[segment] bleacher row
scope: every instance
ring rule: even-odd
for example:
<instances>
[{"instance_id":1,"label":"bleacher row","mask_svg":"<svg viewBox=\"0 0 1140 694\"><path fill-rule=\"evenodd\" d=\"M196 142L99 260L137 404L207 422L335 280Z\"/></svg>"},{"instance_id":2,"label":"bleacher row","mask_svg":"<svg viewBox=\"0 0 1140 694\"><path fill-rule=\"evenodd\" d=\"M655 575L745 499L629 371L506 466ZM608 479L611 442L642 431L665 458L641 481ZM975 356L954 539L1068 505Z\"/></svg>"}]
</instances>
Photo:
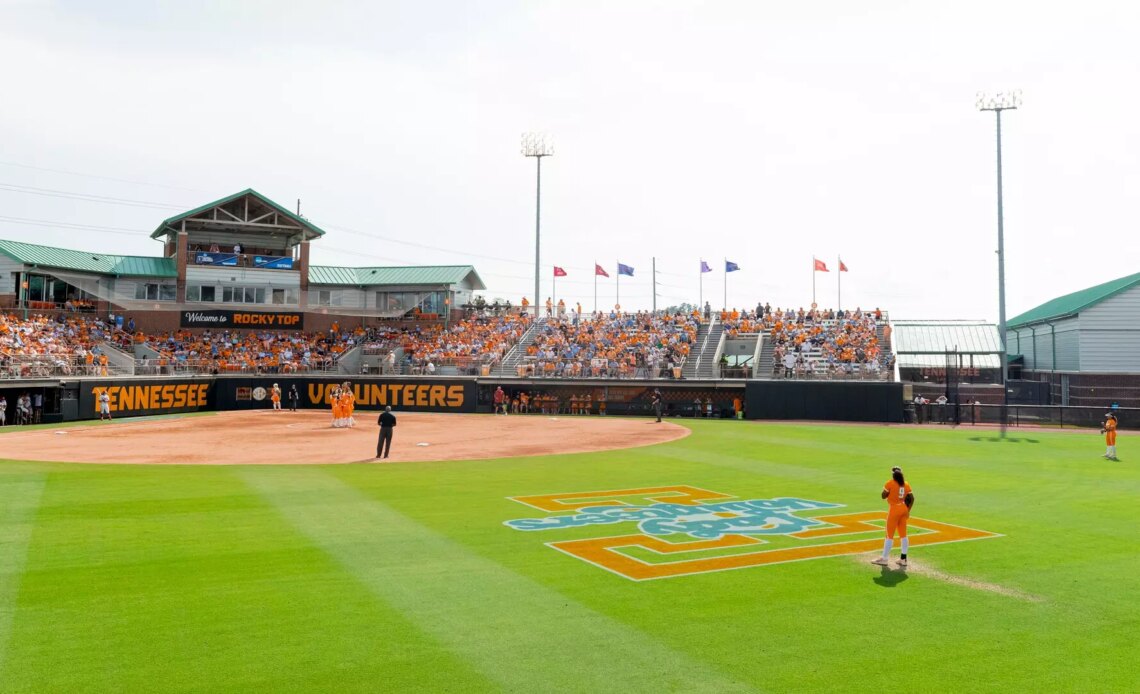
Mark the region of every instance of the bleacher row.
<instances>
[{"instance_id":1,"label":"bleacher row","mask_svg":"<svg viewBox=\"0 0 1140 694\"><path fill-rule=\"evenodd\" d=\"M330 331L304 332L182 330L158 334L126 330L91 314L67 313L28 316L0 315L0 377L13 378L108 374L108 353L133 361L135 374L211 373L338 373L340 357L357 347L365 369L387 374L486 374L505 363L514 351L511 375L559 378L650 378L677 374L693 352L702 323L718 317L693 313L578 314L552 316L535 325L531 316L475 313L446 327L438 322L368 328L333 325ZM778 376L801 377L841 370L886 373L893 357L879 346L885 326L880 312L797 311L759 307L756 312L724 311L719 317L728 338L762 334L772 346L773 373Z\"/></svg>"},{"instance_id":2,"label":"bleacher row","mask_svg":"<svg viewBox=\"0 0 1140 694\"><path fill-rule=\"evenodd\" d=\"M853 311L783 310L778 308L757 318L774 346L772 353L772 376L788 378L833 378L837 376L853 377L887 378L893 369L893 356L889 351L884 351L881 344L889 341L889 327L883 323L882 312L877 308L872 312L864 312L858 308Z\"/></svg>"},{"instance_id":3,"label":"bleacher row","mask_svg":"<svg viewBox=\"0 0 1140 694\"><path fill-rule=\"evenodd\" d=\"M522 361L522 375L552 377L656 378L663 369L679 368L689 356L701 322L698 315L638 313L563 317L548 319L526 348L526 355Z\"/></svg>"}]
</instances>

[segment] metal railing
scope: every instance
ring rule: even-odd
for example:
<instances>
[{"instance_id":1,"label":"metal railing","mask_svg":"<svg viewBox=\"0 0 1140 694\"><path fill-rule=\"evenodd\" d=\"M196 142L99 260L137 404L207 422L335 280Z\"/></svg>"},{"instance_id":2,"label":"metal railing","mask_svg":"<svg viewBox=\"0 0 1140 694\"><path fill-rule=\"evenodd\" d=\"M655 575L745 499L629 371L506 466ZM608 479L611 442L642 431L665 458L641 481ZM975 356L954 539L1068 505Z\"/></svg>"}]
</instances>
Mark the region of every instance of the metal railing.
<instances>
[{"instance_id":1,"label":"metal railing","mask_svg":"<svg viewBox=\"0 0 1140 694\"><path fill-rule=\"evenodd\" d=\"M154 362L150 360L140 360L135 363L135 375L217 375L240 374L331 374L339 373L337 361L330 357L299 364L291 363L273 366L262 364L243 364L221 363L209 360L173 360Z\"/></svg>"},{"instance_id":2,"label":"metal railing","mask_svg":"<svg viewBox=\"0 0 1140 694\"><path fill-rule=\"evenodd\" d=\"M516 367L515 373L504 374L509 377L570 380L581 379L653 380L679 380L687 358L682 358L680 362L674 362L672 367L660 365L651 366L647 365L631 366L627 364L586 365L573 363L577 368L563 368L560 372L554 362L539 362L533 357L525 357Z\"/></svg>"},{"instance_id":3,"label":"metal railing","mask_svg":"<svg viewBox=\"0 0 1140 694\"><path fill-rule=\"evenodd\" d=\"M913 423L932 424L985 425L1001 425L1002 413L1005 409L1007 427L1042 427L1099 429L1107 412L1111 411L1115 413L1122 429L1134 426L1140 421L1140 408L1119 408L1115 410L1104 407L1046 405L955 404L949 403L942 405L935 403L920 405L908 403L906 409L907 421Z\"/></svg>"},{"instance_id":4,"label":"metal railing","mask_svg":"<svg viewBox=\"0 0 1140 694\"><path fill-rule=\"evenodd\" d=\"M842 381L892 381L892 369L882 367L877 370L872 369L866 364L851 364L850 371L845 363L832 368L815 368L811 370L803 369L798 365L790 370L781 364L775 364L769 372L762 377L772 380Z\"/></svg>"},{"instance_id":5,"label":"metal railing","mask_svg":"<svg viewBox=\"0 0 1140 694\"><path fill-rule=\"evenodd\" d=\"M97 363L89 364L82 358L69 356L43 355L6 355L0 361L0 379L11 380L52 378L63 377L91 377L116 375L124 372L111 363L104 367Z\"/></svg>"}]
</instances>

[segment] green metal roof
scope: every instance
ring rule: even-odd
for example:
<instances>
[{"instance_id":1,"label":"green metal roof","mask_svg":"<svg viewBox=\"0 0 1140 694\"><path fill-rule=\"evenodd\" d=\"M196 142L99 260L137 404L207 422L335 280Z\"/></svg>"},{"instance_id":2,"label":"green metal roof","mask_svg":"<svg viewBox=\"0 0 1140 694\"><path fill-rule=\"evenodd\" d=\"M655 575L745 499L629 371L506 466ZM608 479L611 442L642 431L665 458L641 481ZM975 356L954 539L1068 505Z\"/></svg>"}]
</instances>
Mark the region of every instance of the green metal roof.
<instances>
[{"instance_id":1,"label":"green metal roof","mask_svg":"<svg viewBox=\"0 0 1140 694\"><path fill-rule=\"evenodd\" d=\"M953 350L962 355L965 365L983 368L999 368L1001 348L997 325L973 321L893 321L892 326L891 342L900 368L934 368L946 366L946 351Z\"/></svg>"},{"instance_id":2,"label":"green metal roof","mask_svg":"<svg viewBox=\"0 0 1140 694\"><path fill-rule=\"evenodd\" d=\"M309 269L309 284L314 285L342 285L363 286L386 285L447 285L460 283L470 275L474 275L472 283L475 289L486 289L483 283L472 265L442 266L383 267L368 267L356 268L312 265Z\"/></svg>"},{"instance_id":3,"label":"green metal roof","mask_svg":"<svg viewBox=\"0 0 1140 694\"><path fill-rule=\"evenodd\" d=\"M151 238L158 238L168 233L173 229L176 224L184 219L189 218L217 206L222 205L247 195L254 197L300 225L319 236L323 236L326 232L309 221L270 199L250 188L201 206L167 219L163 221L151 235Z\"/></svg>"},{"instance_id":4,"label":"green metal roof","mask_svg":"<svg viewBox=\"0 0 1140 694\"><path fill-rule=\"evenodd\" d=\"M1038 306L1007 321L1007 327L1014 328L1033 323L1038 323L1074 315L1117 294L1140 284L1140 273L1131 275L1059 297Z\"/></svg>"},{"instance_id":5,"label":"green metal roof","mask_svg":"<svg viewBox=\"0 0 1140 694\"><path fill-rule=\"evenodd\" d=\"M136 256L123 256L94 252L77 251L8 240L0 240L0 252L12 259L27 265L95 273L107 275L156 277L177 277L177 272L174 258L167 258Z\"/></svg>"}]
</instances>

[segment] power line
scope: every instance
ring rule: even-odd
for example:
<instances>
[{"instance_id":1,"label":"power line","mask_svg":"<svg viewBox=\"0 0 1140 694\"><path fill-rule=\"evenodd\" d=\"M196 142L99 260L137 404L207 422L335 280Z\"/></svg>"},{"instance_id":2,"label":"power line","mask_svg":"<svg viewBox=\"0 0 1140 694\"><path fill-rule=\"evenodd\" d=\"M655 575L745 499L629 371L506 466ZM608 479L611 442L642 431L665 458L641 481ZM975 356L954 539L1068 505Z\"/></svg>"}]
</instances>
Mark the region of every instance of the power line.
<instances>
[{"instance_id":1,"label":"power line","mask_svg":"<svg viewBox=\"0 0 1140 694\"><path fill-rule=\"evenodd\" d=\"M75 223L6 216L0 215L0 221L13 222L22 224L49 228L94 230L107 233L127 235L140 235L147 234L146 230Z\"/></svg>"},{"instance_id":2,"label":"power line","mask_svg":"<svg viewBox=\"0 0 1140 694\"><path fill-rule=\"evenodd\" d=\"M125 183L193 192L206 192L198 189L153 182L135 180L115 177L71 171L7 161L0 161L0 165L61 174L80 177Z\"/></svg>"},{"instance_id":3,"label":"power line","mask_svg":"<svg viewBox=\"0 0 1140 694\"><path fill-rule=\"evenodd\" d=\"M6 190L13 192L43 196L78 200L108 204L113 204L154 209L183 209L184 206L152 202L73 192L4 183L0 183L0 190Z\"/></svg>"}]
</instances>

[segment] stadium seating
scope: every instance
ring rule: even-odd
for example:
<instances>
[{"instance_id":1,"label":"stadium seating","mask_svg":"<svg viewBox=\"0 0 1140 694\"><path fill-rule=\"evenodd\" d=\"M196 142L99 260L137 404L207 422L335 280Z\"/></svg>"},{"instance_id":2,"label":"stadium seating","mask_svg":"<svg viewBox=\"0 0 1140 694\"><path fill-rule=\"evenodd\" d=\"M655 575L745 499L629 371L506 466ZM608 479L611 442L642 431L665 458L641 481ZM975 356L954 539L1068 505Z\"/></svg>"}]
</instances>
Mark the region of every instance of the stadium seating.
<instances>
[{"instance_id":1,"label":"stadium seating","mask_svg":"<svg viewBox=\"0 0 1140 694\"><path fill-rule=\"evenodd\" d=\"M92 316L82 317L68 313L58 313L53 316L38 314L23 319L14 314L0 315L0 378L40 378L58 376L106 374L106 365L101 353L100 342L119 344L128 337L110 324Z\"/></svg>"},{"instance_id":2,"label":"stadium seating","mask_svg":"<svg viewBox=\"0 0 1140 694\"><path fill-rule=\"evenodd\" d=\"M682 365L689 354L698 331L699 319L691 315L642 314L621 314L585 316L578 320L563 317L550 319L539 329L523 363L526 376L570 378L589 377L617 378L656 377L665 367Z\"/></svg>"},{"instance_id":3,"label":"stadium seating","mask_svg":"<svg viewBox=\"0 0 1140 694\"><path fill-rule=\"evenodd\" d=\"M772 370L774 375L790 378L887 378L893 367L893 355L883 350L878 337L882 323L882 313L877 309L873 312L854 311L816 310L808 311L777 308L763 316L762 323L767 336L774 344Z\"/></svg>"},{"instance_id":4,"label":"stadium seating","mask_svg":"<svg viewBox=\"0 0 1140 694\"><path fill-rule=\"evenodd\" d=\"M149 335L139 330L133 337L136 345L153 351L156 355L144 356L136 370L141 373L152 371L156 373L303 373L335 370L337 358L361 339L363 331L317 332L272 332L206 331L199 333L180 330L170 333ZM145 354L145 350L136 350L136 354Z\"/></svg>"}]
</instances>

